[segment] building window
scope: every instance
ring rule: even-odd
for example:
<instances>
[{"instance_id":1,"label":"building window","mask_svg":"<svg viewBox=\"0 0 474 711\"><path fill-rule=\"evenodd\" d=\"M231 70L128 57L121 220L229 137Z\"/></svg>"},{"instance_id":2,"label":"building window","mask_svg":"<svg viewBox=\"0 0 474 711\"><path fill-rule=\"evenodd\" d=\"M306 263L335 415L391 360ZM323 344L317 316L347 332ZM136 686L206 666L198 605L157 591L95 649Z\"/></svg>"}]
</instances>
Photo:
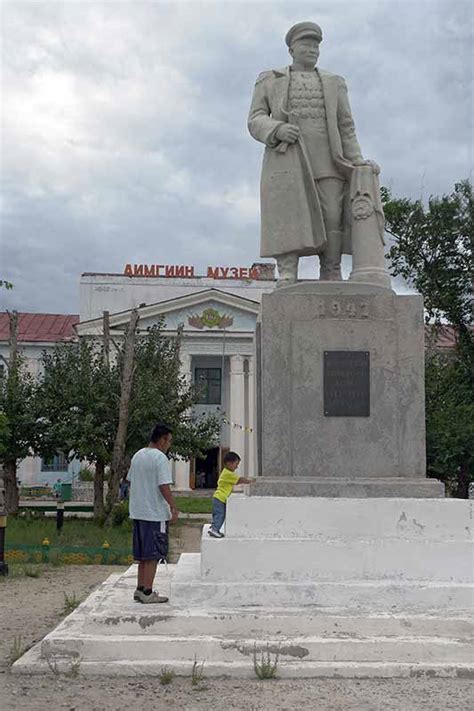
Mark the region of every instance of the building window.
<instances>
[{"instance_id":1,"label":"building window","mask_svg":"<svg viewBox=\"0 0 474 711\"><path fill-rule=\"evenodd\" d=\"M216 405L221 404L221 368L195 368L195 384L198 389L198 397L197 404L211 404Z\"/></svg>"},{"instance_id":2,"label":"building window","mask_svg":"<svg viewBox=\"0 0 474 711\"><path fill-rule=\"evenodd\" d=\"M58 453L52 457L45 459L41 459L41 472L64 472L68 470L68 462L64 454Z\"/></svg>"}]
</instances>

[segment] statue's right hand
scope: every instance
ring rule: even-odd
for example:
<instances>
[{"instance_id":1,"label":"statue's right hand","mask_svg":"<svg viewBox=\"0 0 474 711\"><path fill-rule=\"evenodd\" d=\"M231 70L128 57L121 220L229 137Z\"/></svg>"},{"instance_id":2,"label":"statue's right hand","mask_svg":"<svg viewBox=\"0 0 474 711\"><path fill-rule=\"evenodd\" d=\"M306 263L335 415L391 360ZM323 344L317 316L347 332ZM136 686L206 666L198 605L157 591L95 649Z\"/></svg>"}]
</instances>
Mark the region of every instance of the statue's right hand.
<instances>
[{"instance_id":1,"label":"statue's right hand","mask_svg":"<svg viewBox=\"0 0 474 711\"><path fill-rule=\"evenodd\" d=\"M283 142L290 143L294 143L298 140L300 132L298 126L288 123L280 126L277 130L275 135L277 139Z\"/></svg>"}]
</instances>

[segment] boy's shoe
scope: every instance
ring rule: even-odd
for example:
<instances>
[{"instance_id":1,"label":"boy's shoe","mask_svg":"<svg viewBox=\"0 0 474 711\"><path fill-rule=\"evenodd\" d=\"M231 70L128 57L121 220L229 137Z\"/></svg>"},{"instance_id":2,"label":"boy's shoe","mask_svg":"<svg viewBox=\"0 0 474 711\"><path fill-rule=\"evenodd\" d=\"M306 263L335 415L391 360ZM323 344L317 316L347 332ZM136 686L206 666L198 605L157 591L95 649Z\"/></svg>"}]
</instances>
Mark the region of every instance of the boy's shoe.
<instances>
[{"instance_id":1,"label":"boy's shoe","mask_svg":"<svg viewBox=\"0 0 474 711\"><path fill-rule=\"evenodd\" d=\"M208 532L209 536L213 537L214 538L224 538L224 534L211 527Z\"/></svg>"},{"instance_id":2,"label":"boy's shoe","mask_svg":"<svg viewBox=\"0 0 474 711\"><path fill-rule=\"evenodd\" d=\"M151 592L148 596L142 591L137 590L136 592L137 598L133 598L144 604L167 603L169 598L165 596L161 596L156 592Z\"/></svg>"}]
</instances>

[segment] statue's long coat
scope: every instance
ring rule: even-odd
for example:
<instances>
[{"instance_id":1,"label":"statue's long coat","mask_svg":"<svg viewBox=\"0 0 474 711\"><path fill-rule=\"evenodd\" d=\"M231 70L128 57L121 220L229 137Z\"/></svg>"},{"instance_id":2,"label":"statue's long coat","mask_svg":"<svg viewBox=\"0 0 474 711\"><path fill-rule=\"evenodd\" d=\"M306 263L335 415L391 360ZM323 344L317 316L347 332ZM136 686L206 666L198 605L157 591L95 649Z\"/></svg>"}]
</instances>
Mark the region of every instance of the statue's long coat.
<instances>
[{"instance_id":1,"label":"statue's long coat","mask_svg":"<svg viewBox=\"0 0 474 711\"><path fill-rule=\"evenodd\" d=\"M301 140L294 144L281 143L275 136L277 128L288 121L288 95L290 75L290 67L265 72L258 77L253 96L248 121L248 128L253 137L266 145L261 176L261 257L274 257L291 252L304 256L317 254L324 250L326 237L320 204L311 169ZM353 167L353 161L362 159L347 94L347 88L343 77L318 69L324 96L330 148L333 159L341 174L349 183ZM350 235L345 228L343 252L351 254Z\"/></svg>"}]
</instances>

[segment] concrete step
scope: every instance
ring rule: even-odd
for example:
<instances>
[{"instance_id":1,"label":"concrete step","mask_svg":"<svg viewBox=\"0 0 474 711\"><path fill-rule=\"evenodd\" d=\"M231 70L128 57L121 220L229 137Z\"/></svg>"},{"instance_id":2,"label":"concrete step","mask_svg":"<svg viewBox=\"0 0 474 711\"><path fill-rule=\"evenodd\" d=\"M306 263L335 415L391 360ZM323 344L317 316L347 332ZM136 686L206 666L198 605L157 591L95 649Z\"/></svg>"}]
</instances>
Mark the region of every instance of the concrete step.
<instances>
[{"instance_id":1,"label":"concrete step","mask_svg":"<svg viewBox=\"0 0 474 711\"><path fill-rule=\"evenodd\" d=\"M319 497L363 499L402 498L428 499L445 498L445 488L443 483L437 480L420 477L415 478L378 476L378 470L374 470L374 476L367 478L361 477L361 471L349 472L347 476L329 477L323 476L317 472L312 477L278 477L260 476L249 488L249 492L252 497L275 497L288 495L290 497ZM379 458L375 453L372 461L377 462Z\"/></svg>"},{"instance_id":2,"label":"concrete step","mask_svg":"<svg viewBox=\"0 0 474 711\"><path fill-rule=\"evenodd\" d=\"M182 611L169 603L148 608L132 601L136 578L136 566L132 566L125 574L112 576L40 643L27 652L13 667L13 673L75 672L86 675L159 675L165 666L182 675L190 676L194 661L203 662L205 676L254 677L254 651L279 655L278 675L284 677L344 677L447 676L465 678L474 675L471 645L474 623L470 615L449 615L450 604L445 585L443 613L410 614L405 608L401 614L365 614L356 606L339 611L329 607L318 607L313 603L301 609L270 608L266 605L249 609L223 609L206 601L207 609L191 608ZM199 556L188 555L188 565L171 566L158 572L159 588L165 593L180 569L195 574L199 566ZM367 587L365 583L354 596L352 602L367 593ZM253 586L256 599L262 584ZM380 598L380 586L372 585L374 589ZM197 583L189 578L190 589Z\"/></svg>"},{"instance_id":3,"label":"concrete step","mask_svg":"<svg viewBox=\"0 0 474 711\"><path fill-rule=\"evenodd\" d=\"M148 635L114 635L108 636L83 634L80 638L55 635L47 637L41 644L42 656L52 662L66 658L99 663L109 661L144 660L190 662L195 658L212 662L238 662L242 656L252 658L255 648L258 652L267 650L285 660L316 662L381 662L404 663L469 663L473 661L471 641L428 637L376 637L365 639L356 637L332 638L301 636L285 640L275 637L267 639L235 639L226 634L221 636L194 636L191 632L186 636Z\"/></svg>"},{"instance_id":4,"label":"concrete step","mask_svg":"<svg viewBox=\"0 0 474 711\"><path fill-rule=\"evenodd\" d=\"M327 498L251 497L233 494L227 502L226 538L280 538L284 539L303 538L359 540L396 538L406 540L473 541L474 501L447 499L331 499Z\"/></svg>"},{"instance_id":5,"label":"concrete step","mask_svg":"<svg viewBox=\"0 0 474 711\"><path fill-rule=\"evenodd\" d=\"M403 579L319 581L315 580L289 581L284 577L267 580L250 579L241 581L211 580L202 578L200 554L182 554L171 581L170 600L176 608L227 609L242 608L259 614L263 611L304 608L308 611L367 614L383 613L402 614L434 613L442 616L457 614L471 614L473 606L474 584L451 582L412 581ZM218 547L226 540L212 542Z\"/></svg>"},{"instance_id":6,"label":"concrete step","mask_svg":"<svg viewBox=\"0 0 474 711\"><path fill-rule=\"evenodd\" d=\"M296 660L279 659L276 675L280 678L375 678L416 678L429 677L468 679L474 678L474 663L433 663L367 662L311 662ZM91 676L160 676L164 667L173 670L177 675L191 677L194 660L179 661L170 658L163 660L137 660L93 661L81 660L76 668L80 675ZM59 672L66 673L71 671L74 661L68 658L53 663L41 657L40 645L36 645L25 654L12 668L13 674L39 674L50 673L52 668ZM207 677L255 678L253 657L242 656L237 662L204 661L204 684ZM200 655L196 657L198 663L202 663L203 659Z\"/></svg>"},{"instance_id":7,"label":"concrete step","mask_svg":"<svg viewBox=\"0 0 474 711\"><path fill-rule=\"evenodd\" d=\"M203 581L249 582L268 581L307 582L312 581L387 580L474 583L473 547L470 541L393 539L352 540L303 538L225 538L220 540L209 538L205 525L201 545L201 574Z\"/></svg>"},{"instance_id":8,"label":"concrete step","mask_svg":"<svg viewBox=\"0 0 474 711\"><path fill-rule=\"evenodd\" d=\"M307 608L290 613L284 611L267 614L235 609L216 612L177 610L168 605L159 612L154 612L139 605L135 613L125 613L119 610L85 615L78 619L75 628L86 634L100 634L105 637L116 635L118 630L123 635L155 635L180 636L191 630L195 636L219 636L224 628L232 638L256 638L266 636L282 637L306 635L325 638L368 637L443 637L457 639L474 638L474 619L464 616L442 618L432 615L357 615L329 614L316 610L310 613ZM65 631L70 636L73 630L69 624Z\"/></svg>"}]
</instances>

